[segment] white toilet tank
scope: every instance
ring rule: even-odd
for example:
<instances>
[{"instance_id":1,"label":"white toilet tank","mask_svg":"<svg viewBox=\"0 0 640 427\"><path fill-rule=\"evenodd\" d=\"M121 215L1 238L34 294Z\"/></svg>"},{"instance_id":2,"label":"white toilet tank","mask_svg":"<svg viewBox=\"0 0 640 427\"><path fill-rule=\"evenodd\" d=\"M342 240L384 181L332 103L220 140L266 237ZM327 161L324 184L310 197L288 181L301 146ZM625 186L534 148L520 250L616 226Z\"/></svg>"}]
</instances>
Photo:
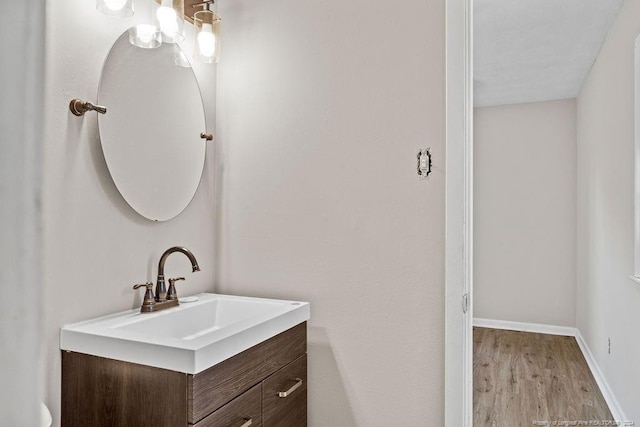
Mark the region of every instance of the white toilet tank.
<instances>
[{"instance_id":1,"label":"white toilet tank","mask_svg":"<svg viewBox=\"0 0 640 427\"><path fill-rule=\"evenodd\" d=\"M40 409L41 418L40 427L50 427L52 423L52 418L50 413L48 409L45 404L41 402Z\"/></svg>"}]
</instances>

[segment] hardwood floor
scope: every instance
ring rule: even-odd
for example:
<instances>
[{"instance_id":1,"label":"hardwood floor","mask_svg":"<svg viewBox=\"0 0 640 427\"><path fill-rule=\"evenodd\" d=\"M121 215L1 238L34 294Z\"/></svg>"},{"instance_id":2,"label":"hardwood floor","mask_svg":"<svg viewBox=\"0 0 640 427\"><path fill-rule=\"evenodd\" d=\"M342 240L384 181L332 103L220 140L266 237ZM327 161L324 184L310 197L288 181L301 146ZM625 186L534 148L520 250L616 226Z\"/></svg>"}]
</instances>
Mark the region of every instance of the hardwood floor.
<instances>
[{"instance_id":1,"label":"hardwood floor","mask_svg":"<svg viewBox=\"0 0 640 427\"><path fill-rule=\"evenodd\" d=\"M614 420L602 395L574 338L570 337L482 328L475 327L473 335L474 347L473 380L474 427L499 427L568 425L591 425L579 421Z\"/></svg>"}]
</instances>

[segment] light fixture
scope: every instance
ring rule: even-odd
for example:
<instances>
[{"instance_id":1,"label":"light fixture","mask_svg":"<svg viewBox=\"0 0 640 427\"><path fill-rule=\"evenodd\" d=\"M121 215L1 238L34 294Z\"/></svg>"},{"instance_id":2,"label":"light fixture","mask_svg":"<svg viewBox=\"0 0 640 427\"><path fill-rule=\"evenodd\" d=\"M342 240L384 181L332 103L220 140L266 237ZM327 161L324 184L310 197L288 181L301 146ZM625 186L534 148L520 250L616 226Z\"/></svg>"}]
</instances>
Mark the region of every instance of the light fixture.
<instances>
[{"instance_id":1,"label":"light fixture","mask_svg":"<svg viewBox=\"0 0 640 427\"><path fill-rule=\"evenodd\" d=\"M215 0L150 0L156 5L150 9L150 16L141 24L136 25L128 30L130 43L141 48L151 49L159 47L164 43L178 43L185 40L184 23L185 19L193 23L195 28L194 49L193 56L197 61L205 63L218 63L220 59L221 42L220 33L222 18L210 9ZM96 8L105 15L121 17L133 16L133 0L96 0ZM184 57L176 57L176 65L187 66L188 62ZM194 8L203 8L205 10L194 12Z\"/></svg>"},{"instance_id":2,"label":"light fixture","mask_svg":"<svg viewBox=\"0 0 640 427\"><path fill-rule=\"evenodd\" d=\"M155 0L160 5L156 9L154 15L154 22L161 32L162 42L169 43L176 43L184 40L184 0Z\"/></svg>"},{"instance_id":3,"label":"light fixture","mask_svg":"<svg viewBox=\"0 0 640 427\"><path fill-rule=\"evenodd\" d=\"M213 0L206 0L202 3L206 10L196 12L193 18L196 34L194 42L194 58L199 61L205 63L218 63L220 58L220 37L221 17L210 10L210 5L213 4Z\"/></svg>"},{"instance_id":4,"label":"light fixture","mask_svg":"<svg viewBox=\"0 0 640 427\"><path fill-rule=\"evenodd\" d=\"M139 24L128 29L130 43L135 46L142 48L149 49L157 48L162 44L161 33L157 26L150 24Z\"/></svg>"},{"instance_id":5,"label":"light fixture","mask_svg":"<svg viewBox=\"0 0 640 427\"><path fill-rule=\"evenodd\" d=\"M96 9L100 12L108 16L119 17L128 17L134 14L133 4L133 0L96 0Z\"/></svg>"},{"instance_id":6,"label":"light fixture","mask_svg":"<svg viewBox=\"0 0 640 427\"><path fill-rule=\"evenodd\" d=\"M160 30L155 19L155 9L151 8L152 9L146 9L141 23L129 28L128 32L129 36L129 42L134 46L146 49L152 49L160 47L162 43L162 39ZM113 2L117 0L109 0Z\"/></svg>"}]
</instances>

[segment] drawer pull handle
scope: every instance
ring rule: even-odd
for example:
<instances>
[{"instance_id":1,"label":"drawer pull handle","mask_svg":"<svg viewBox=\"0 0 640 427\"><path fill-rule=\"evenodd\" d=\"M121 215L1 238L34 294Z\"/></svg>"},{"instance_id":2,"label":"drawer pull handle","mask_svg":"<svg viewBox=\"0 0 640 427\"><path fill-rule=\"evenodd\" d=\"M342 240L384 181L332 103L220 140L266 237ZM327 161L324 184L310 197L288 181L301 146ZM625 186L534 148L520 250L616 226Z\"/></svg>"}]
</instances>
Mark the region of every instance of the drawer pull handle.
<instances>
[{"instance_id":1,"label":"drawer pull handle","mask_svg":"<svg viewBox=\"0 0 640 427\"><path fill-rule=\"evenodd\" d=\"M296 383L289 389L286 391L282 392L278 392L277 396L281 398L285 398L287 397L291 394L303 384L303 380L299 378L295 378Z\"/></svg>"},{"instance_id":2,"label":"drawer pull handle","mask_svg":"<svg viewBox=\"0 0 640 427\"><path fill-rule=\"evenodd\" d=\"M246 421L239 427L248 427L252 425L252 420L251 418L247 419L245 417L244 421Z\"/></svg>"}]
</instances>

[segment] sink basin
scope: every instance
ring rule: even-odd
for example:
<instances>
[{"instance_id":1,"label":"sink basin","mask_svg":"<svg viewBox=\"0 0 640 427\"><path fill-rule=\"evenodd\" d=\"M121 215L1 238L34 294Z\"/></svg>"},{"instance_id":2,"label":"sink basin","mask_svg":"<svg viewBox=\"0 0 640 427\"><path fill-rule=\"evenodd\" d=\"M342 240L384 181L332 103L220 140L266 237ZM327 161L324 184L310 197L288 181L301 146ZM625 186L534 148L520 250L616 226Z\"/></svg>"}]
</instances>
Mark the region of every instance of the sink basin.
<instances>
[{"instance_id":1,"label":"sink basin","mask_svg":"<svg viewBox=\"0 0 640 427\"><path fill-rule=\"evenodd\" d=\"M154 313L140 314L139 308L65 326L61 329L60 342L61 349L192 374L198 373L294 326L309 319L310 315L309 303L304 302L233 296L203 293L197 296L197 301L183 304L177 307Z\"/></svg>"}]
</instances>

